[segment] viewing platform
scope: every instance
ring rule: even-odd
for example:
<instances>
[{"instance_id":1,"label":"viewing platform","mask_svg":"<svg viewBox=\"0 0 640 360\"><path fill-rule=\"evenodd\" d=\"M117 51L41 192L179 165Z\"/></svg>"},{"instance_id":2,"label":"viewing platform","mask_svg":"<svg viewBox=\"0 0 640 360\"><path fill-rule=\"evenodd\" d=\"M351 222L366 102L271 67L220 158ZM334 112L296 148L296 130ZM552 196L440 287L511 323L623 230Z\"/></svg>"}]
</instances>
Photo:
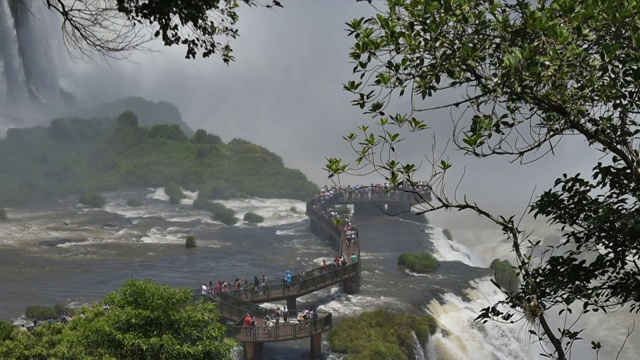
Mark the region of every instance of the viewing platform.
<instances>
[{"instance_id":1,"label":"viewing platform","mask_svg":"<svg viewBox=\"0 0 640 360\"><path fill-rule=\"evenodd\" d=\"M321 359L322 334L333 327L332 313L317 312L317 317L298 322L297 298L316 291L340 284L346 293L352 294L357 292L360 284L360 241L357 228L352 225L349 218L338 214L332 210L335 205L353 204L355 215L393 215L393 211L410 211L412 206L430 200L430 195L427 191L417 192L384 191L378 186L372 188L340 189L328 194L323 193L306 204L306 215L311 219L311 230L317 235L327 239L339 249L340 257L347 259L347 265L336 266L334 262L328 263L326 267L318 267L304 271L304 275L292 275L289 287L284 280L269 281L258 287L251 286L238 289L233 289L217 294L203 294L201 289L192 291L194 301L216 302L219 313L228 326L230 334L244 346L246 360L253 360L266 343L310 338L310 359ZM275 310L263 307L257 304L287 300L288 323L283 318L275 325ZM256 327L243 327L243 319L248 314L255 316ZM272 327L266 321L267 317L273 321Z\"/></svg>"}]
</instances>

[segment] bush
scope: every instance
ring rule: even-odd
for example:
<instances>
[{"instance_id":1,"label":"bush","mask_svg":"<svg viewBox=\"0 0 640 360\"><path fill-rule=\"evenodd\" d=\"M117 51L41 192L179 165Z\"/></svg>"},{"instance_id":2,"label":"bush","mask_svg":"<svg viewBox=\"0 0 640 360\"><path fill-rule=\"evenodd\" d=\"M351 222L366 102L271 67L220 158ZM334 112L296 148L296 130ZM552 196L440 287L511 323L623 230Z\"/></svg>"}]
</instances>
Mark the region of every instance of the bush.
<instances>
[{"instance_id":1,"label":"bush","mask_svg":"<svg viewBox=\"0 0 640 360\"><path fill-rule=\"evenodd\" d=\"M504 289L508 292L517 292L520 285L520 280L515 269L509 261L507 260L494 259L489 267L494 270L494 277L497 283Z\"/></svg>"},{"instance_id":2,"label":"bush","mask_svg":"<svg viewBox=\"0 0 640 360\"><path fill-rule=\"evenodd\" d=\"M53 306L53 310L55 314L55 317L58 318L62 316L63 315L73 316L75 313L75 309L71 308L66 304L62 303L58 303Z\"/></svg>"},{"instance_id":3,"label":"bush","mask_svg":"<svg viewBox=\"0 0 640 360\"><path fill-rule=\"evenodd\" d=\"M184 194L178 185L174 184L169 184L164 187L164 191L167 196L169 196L171 202L171 198L177 198L179 204L179 200L185 198Z\"/></svg>"},{"instance_id":4,"label":"bush","mask_svg":"<svg viewBox=\"0 0 640 360\"><path fill-rule=\"evenodd\" d=\"M186 242L185 244L186 248L195 248L196 246L196 240L194 236L189 236L186 238Z\"/></svg>"},{"instance_id":5,"label":"bush","mask_svg":"<svg viewBox=\"0 0 640 360\"><path fill-rule=\"evenodd\" d=\"M349 353L349 359L389 359L406 360L413 350L413 331L418 339L423 348L427 343L430 335L434 334L437 328L436 320L431 315L424 315L420 316L406 313L397 313L387 310L377 310L363 313L357 317L346 319L328 332L328 339L331 351Z\"/></svg>"},{"instance_id":6,"label":"bush","mask_svg":"<svg viewBox=\"0 0 640 360\"><path fill-rule=\"evenodd\" d=\"M181 198L176 196L171 196L169 199L169 203L175 205L180 204Z\"/></svg>"},{"instance_id":7,"label":"bush","mask_svg":"<svg viewBox=\"0 0 640 360\"><path fill-rule=\"evenodd\" d=\"M127 206L132 207L139 207L143 205L141 201L137 199L131 198L127 200Z\"/></svg>"},{"instance_id":8,"label":"bush","mask_svg":"<svg viewBox=\"0 0 640 360\"><path fill-rule=\"evenodd\" d=\"M213 217L215 221L216 220L219 221L227 225L235 225L239 220L239 218L235 217L235 211L231 209L225 208L224 210L216 212Z\"/></svg>"},{"instance_id":9,"label":"bush","mask_svg":"<svg viewBox=\"0 0 640 360\"><path fill-rule=\"evenodd\" d=\"M7 220L7 216L6 211L4 208L0 208L0 220Z\"/></svg>"},{"instance_id":10,"label":"bush","mask_svg":"<svg viewBox=\"0 0 640 360\"><path fill-rule=\"evenodd\" d=\"M431 272L435 271L439 266L439 261L429 253L424 252L422 253L405 253L400 255L398 259L398 265L406 268L414 272L424 273Z\"/></svg>"},{"instance_id":11,"label":"bush","mask_svg":"<svg viewBox=\"0 0 640 360\"><path fill-rule=\"evenodd\" d=\"M0 321L0 344L4 341L10 340L14 338L17 334L16 327L12 324L8 322L2 321Z\"/></svg>"},{"instance_id":12,"label":"bush","mask_svg":"<svg viewBox=\"0 0 640 360\"><path fill-rule=\"evenodd\" d=\"M27 307L25 311L25 315L28 319L41 321L56 318L56 314L53 308L45 306L36 305Z\"/></svg>"},{"instance_id":13,"label":"bush","mask_svg":"<svg viewBox=\"0 0 640 360\"><path fill-rule=\"evenodd\" d=\"M86 193L81 195L79 199L79 203L88 206L97 208L101 208L106 204L106 200L102 195L95 193Z\"/></svg>"},{"instance_id":14,"label":"bush","mask_svg":"<svg viewBox=\"0 0 640 360\"><path fill-rule=\"evenodd\" d=\"M451 241L453 238L449 229L446 228L442 230L443 235L447 238L446 239Z\"/></svg>"},{"instance_id":15,"label":"bush","mask_svg":"<svg viewBox=\"0 0 640 360\"><path fill-rule=\"evenodd\" d=\"M248 222L251 223L257 224L258 223L262 223L264 220L265 219L261 216L252 212L249 212L245 214L243 220Z\"/></svg>"}]
</instances>

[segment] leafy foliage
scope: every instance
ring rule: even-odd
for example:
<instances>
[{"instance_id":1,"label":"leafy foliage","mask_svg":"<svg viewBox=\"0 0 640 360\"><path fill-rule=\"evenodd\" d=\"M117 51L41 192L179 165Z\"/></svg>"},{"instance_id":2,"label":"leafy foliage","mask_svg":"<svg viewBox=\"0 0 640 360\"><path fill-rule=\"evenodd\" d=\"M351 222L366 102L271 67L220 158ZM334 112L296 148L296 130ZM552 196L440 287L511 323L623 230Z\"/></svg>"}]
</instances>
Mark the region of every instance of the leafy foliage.
<instances>
[{"instance_id":1,"label":"leafy foliage","mask_svg":"<svg viewBox=\"0 0 640 360\"><path fill-rule=\"evenodd\" d=\"M360 314L358 317L346 319L328 332L328 339L331 351L349 354L348 359L356 359L360 360L371 359L392 359L405 360L413 350L413 331L423 347L428 342L429 336L436 332L437 326L435 319L429 315L420 316L406 313L396 313L389 310L377 310Z\"/></svg>"},{"instance_id":2,"label":"leafy foliage","mask_svg":"<svg viewBox=\"0 0 640 360\"><path fill-rule=\"evenodd\" d=\"M0 166L3 170L0 176L0 206L19 206L36 200L86 193L100 192L128 187L158 187L170 185L174 188L199 189L200 197L207 194L209 199L248 196L309 200L318 190L317 186L310 182L300 171L286 168L280 157L259 146L245 141L235 140L228 144L218 143L214 134L199 135L212 140L203 144L185 140L177 127L160 125L152 135L152 129L138 126L135 114L126 111L116 119L57 119L52 122L53 127L41 127L26 129L8 129L6 139L0 141ZM174 199L177 203L183 196L176 190ZM199 151L203 146L207 149L203 156Z\"/></svg>"},{"instance_id":3,"label":"leafy foliage","mask_svg":"<svg viewBox=\"0 0 640 360\"><path fill-rule=\"evenodd\" d=\"M406 268L413 272L426 273L435 271L439 266L439 262L434 256L429 253L423 252L418 253L407 253L401 254L398 258L398 265Z\"/></svg>"},{"instance_id":4,"label":"leafy foliage","mask_svg":"<svg viewBox=\"0 0 640 360\"><path fill-rule=\"evenodd\" d=\"M350 56L353 61L356 78L345 83L343 88L354 95L353 104L376 119L376 124L359 126L359 131L344 137L355 148L357 169L369 164L394 186L413 189L418 164L399 160L396 150L405 136L431 129L427 118L437 122L445 109L450 114L454 130L444 141L435 133L433 142L452 142L459 151L476 157L507 156L512 163L533 161L551 152L566 135L577 135L586 140L585 145L603 153L602 159L595 163L590 174L565 174L531 203L531 213L562 229L563 239L560 244L543 247L520 230L514 216L490 213L465 197L452 196L445 189L445 175L453 165L437 154L429 155L431 174L425 181L432 191L433 203L424 206L423 212L444 209L470 210L496 223L507 234L516 257L516 269L523 279L519 291L506 293L507 299L481 312L480 320L497 319L512 322L519 311L532 321L531 333L551 345L546 356L565 360L581 331L572 320L563 328L553 329L546 320L549 312L569 312L575 304L582 314L594 311L609 311L626 305L633 312L640 311L639 223L640 161L638 138L640 103L637 99L640 76L637 69L640 24L636 21L640 6L637 2L581 1L564 0L544 1L467 0L453 1L387 0L386 7L376 7L376 15L352 20L347 26L354 43ZM340 159L330 158L326 167L332 177L353 170L351 166ZM406 113L388 113L395 95L408 98ZM512 310L504 311L500 304L507 304ZM429 103L436 96L438 104Z\"/></svg>"},{"instance_id":5,"label":"leafy foliage","mask_svg":"<svg viewBox=\"0 0 640 360\"><path fill-rule=\"evenodd\" d=\"M59 303L51 307L44 306L40 305L35 305L27 307L25 311L25 315L28 319L41 321L51 319L59 319L63 315L67 315L72 316L76 311L65 304Z\"/></svg>"},{"instance_id":6,"label":"leafy foliage","mask_svg":"<svg viewBox=\"0 0 640 360\"><path fill-rule=\"evenodd\" d=\"M6 211L4 208L0 208L0 220L7 220L7 216Z\"/></svg>"},{"instance_id":7,"label":"leafy foliage","mask_svg":"<svg viewBox=\"0 0 640 360\"><path fill-rule=\"evenodd\" d=\"M83 316L75 316L68 326L58 323L46 323L39 327L31 334L16 336L14 331L8 334L4 326L0 326L1 331L8 340L0 342L0 358L21 360L34 359L63 359L76 360L99 359L202 359L231 359L230 353L235 344L233 340L225 337L225 326L219 323L215 303L203 303L191 304L191 295L189 290L179 290L156 284L149 280L140 280L130 279L119 289L107 295L103 303L110 306L107 312L101 303L81 310Z\"/></svg>"},{"instance_id":8,"label":"leafy foliage","mask_svg":"<svg viewBox=\"0 0 640 360\"><path fill-rule=\"evenodd\" d=\"M496 281L504 291L511 293L511 292L518 291L520 284L520 279L513 265L507 260L496 259L490 264L490 268L495 271L494 276Z\"/></svg>"}]
</instances>

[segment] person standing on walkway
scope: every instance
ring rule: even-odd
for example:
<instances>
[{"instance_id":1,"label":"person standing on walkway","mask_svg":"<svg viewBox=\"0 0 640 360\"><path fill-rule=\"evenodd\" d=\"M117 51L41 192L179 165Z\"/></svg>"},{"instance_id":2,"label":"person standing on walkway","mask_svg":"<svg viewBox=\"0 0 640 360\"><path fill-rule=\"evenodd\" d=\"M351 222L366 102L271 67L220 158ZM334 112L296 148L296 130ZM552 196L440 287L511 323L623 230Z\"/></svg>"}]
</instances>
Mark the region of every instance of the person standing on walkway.
<instances>
[{"instance_id":1,"label":"person standing on walkway","mask_svg":"<svg viewBox=\"0 0 640 360\"><path fill-rule=\"evenodd\" d=\"M286 325L288 322L289 314L286 304L283 308L283 320Z\"/></svg>"},{"instance_id":2,"label":"person standing on walkway","mask_svg":"<svg viewBox=\"0 0 640 360\"><path fill-rule=\"evenodd\" d=\"M280 307L277 307L275 314L275 323L276 329L278 328L281 315L281 312Z\"/></svg>"},{"instance_id":3,"label":"person standing on walkway","mask_svg":"<svg viewBox=\"0 0 640 360\"><path fill-rule=\"evenodd\" d=\"M351 264L353 264L357 263L357 256L354 252L351 256L350 261L351 259Z\"/></svg>"},{"instance_id":4,"label":"person standing on walkway","mask_svg":"<svg viewBox=\"0 0 640 360\"><path fill-rule=\"evenodd\" d=\"M321 274L325 272L327 267L326 261L327 260L323 259L321 267Z\"/></svg>"},{"instance_id":5,"label":"person standing on walkway","mask_svg":"<svg viewBox=\"0 0 640 360\"><path fill-rule=\"evenodd\" d=\"M291 282L292 278L289 270L287 270L284 278L286 285L286 289L289 290L291 285Z\"/></svg>"},{"instance_id":6,"label":"person standing on walkway","mask_svg":"<svg viewBox=\"0 0 640 360\"><path fill-rule=\"evenodd\" d=\"M251 315L248 313L247 313L243 321L243 325L244 333L245 336L248 336L249 327L251 323Z\"/></svg>"}]
</instances>

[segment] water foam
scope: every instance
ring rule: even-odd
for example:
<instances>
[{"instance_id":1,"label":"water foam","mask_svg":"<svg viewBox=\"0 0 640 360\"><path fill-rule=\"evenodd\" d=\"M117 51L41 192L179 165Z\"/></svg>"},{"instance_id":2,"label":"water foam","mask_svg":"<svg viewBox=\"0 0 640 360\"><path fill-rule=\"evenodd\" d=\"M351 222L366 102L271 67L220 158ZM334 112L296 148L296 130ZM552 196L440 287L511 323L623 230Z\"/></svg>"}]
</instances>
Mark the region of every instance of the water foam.
<instances>
[{"instance_id":1,"label":"water foam","mask_svg":"<svg viewBox=\"0 0 640 360\"><path fill-rule=\"evenodd\" d=\"M448 239L445 236L442 229L431 226L424 231L429 235L429 239L433 247L433 254L439 261L458 261L470 266L480 267L485 266L466 246Z\"/></svg>"},{"instance_id":2,"label":"water foam","mask_svg":"<svg viewBox=\"0 0 640 360\"><path fill-rule=\"evenodd\" d=\"M528 345L527 331L523 328L523 324L505 324L492 321L484 323L475 320L481 309L492 305L505 296L487 278L471 281L472 288L466 291L466 295L473 300L469 301L450 293L446 293L443 297L443 303L433 299L428 306L428 311L435 316L441 329L433 337L435 352L439 360L472 359L521 360L538 359L538 351Z\"/></svg>"}]
</instances>

